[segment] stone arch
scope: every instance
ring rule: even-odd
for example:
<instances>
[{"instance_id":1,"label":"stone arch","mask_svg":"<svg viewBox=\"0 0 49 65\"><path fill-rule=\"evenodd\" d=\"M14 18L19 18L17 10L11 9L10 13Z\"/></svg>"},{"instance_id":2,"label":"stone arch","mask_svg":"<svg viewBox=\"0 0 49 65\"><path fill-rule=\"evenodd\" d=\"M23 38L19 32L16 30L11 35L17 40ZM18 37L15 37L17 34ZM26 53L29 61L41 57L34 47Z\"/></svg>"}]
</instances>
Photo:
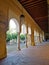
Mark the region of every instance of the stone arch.
<instances>
[{"instance_id":1,"label":"stone arch","mask_svg":"<svg viewBox=\"0 0 49 65\"><path fill-rule=\"evenodd\" d=\"M27 41L27 45L30 46L31 46L31 28L32 27L28 26L28 30Z\"/></svg>"},{"instance_id":2,"label":"stone arch","mask_svg":"<svg viewBox=\"0 0 49 65\"><path fill-rule=\"evenodd\" d=\"M7 54L11 51L9 50L11 46L13 48L14 47L15 47L14 50L12 48L11 53L12 52L16 49L17 49L18 41L18 34L20 29L19 28L19 22L15 19L17 18L11 18L9 21L9 26L8 24L9 29L6 31L9 32L10 36L12 39L10 39L7 43L6 41L7 45ZM15 39L14 37L15 34ZM14 46L12 45L15 44ZM11 25L12 25L12 26L11 27ZM16 36L17 36L17 37L16 38ZM16 47L15 46L16 44ZM8 49L8 47L9 47L9 48Z\"/></svg>"},{"instance_id":3,"label":"stone arch","mask_svg":"<svg viewBox=\"0 0 49 65\"><path fill-rule=\"evenodd\" d=\"M31 27L28 27L28 34L31 34Z\"/></svg>"},{"instance_id":4,"label":"stone arch","mask_svg":"<svg viewBox=\"0 0 49 65\"><path fill-rule=\"evenodd\" d=\"M19 23L15 18L11 18L9 21L9 26L13 21L13 26L15 23L16 31L17 32L19 32Z\"/></svg>"},{"instance_id":5,"label":"stone arch","mask_svg":"<svg viewBox=\"0 0 49 65\"><path fill-rule=\"evenodd\" d=\"M21 42L20 43L24 43L23 44L23 48L26 47L26 39L27 41L26 37L27 31L26 24L23 23L21 26L21 30L20 37L23 36L24 38L24 40L20 39ZM21 44L20 45L21 49L22 48Z\"/></svg>"},{"instance_id":6,"label":"stone arch","mask_svg":"<svg viewBox=\"0 0 49 65\"><path fill-rule=\"evenodd\" d=\"M21 27L21 32L22 34L26 34L27 33L27 29L25 24L22 24Z\"/></svg>"},{"instance_id":7,"label":"stone arch","mask_svg":"<svg viewBox=\"0 0 49 65\"><path fill-rule=\"evenodd\" d=\"M42 33L40 33L40 42L42 42Z\"/></svg>"},{"instance_id":8,"label":"stone arch","mask_svg":"<svg viewBox=\"0 0 49 65\"><path fill-rule=\"evenodd\" d=\"M41 42L39 40L39 31L35 32L37 33L37 43Z\"/></svg>"},{"instance_id":9,"label":"stone arch","mask_svg":"<svg viewBox=\"0 0 49 65\"><path fill-rule=\"evenodd\" d=\"M34 41L36 44L37 40L37 32L38 31L34 30Z\"/></svg>"}]
</instances>

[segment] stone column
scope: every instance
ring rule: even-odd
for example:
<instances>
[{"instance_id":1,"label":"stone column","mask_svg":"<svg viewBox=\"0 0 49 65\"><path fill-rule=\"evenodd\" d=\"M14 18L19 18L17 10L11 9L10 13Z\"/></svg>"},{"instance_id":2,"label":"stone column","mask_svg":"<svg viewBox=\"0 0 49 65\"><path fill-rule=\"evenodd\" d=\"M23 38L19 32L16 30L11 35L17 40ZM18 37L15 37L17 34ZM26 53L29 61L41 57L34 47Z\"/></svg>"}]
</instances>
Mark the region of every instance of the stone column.
<instances>
[{"instance_id":1,"label":"stone column","mask_svg":"<svg viewBox=\"0 0 49 65\"><path fill-rule=\"evenodd\" d=\"M17 40L17 44L18 50L22 50L20 48L20 38L21 28L21 24L22 24L20 19L19 24L19 30Z\"/></svg>"},{"instance_id":2,"label":"stone column","mask_svg":"<svg viewBox=\"0 0 49 65\"><path fill-rule=\"evenodd\" d=\"M6 57L7 56L6 47L6 34L4 26L4 24L0 25L0 59L2 59Z\"/></svg>"},{"instance_id":3,"label":"stone column","mask_svg":"<svg viewBox=\"0 0 49 65\"><path fill-rule=\"evenodd\" d=\"M26 34L26 48L28 48L28 45L27 43L28 39L27 41L28 31L28 25L26 28L27 33Z\"/></svg>"},{"instance_id":4,"label":"stone column","mask_svg":"<svg viewBox=\"0 0 49 65\"><path fill-rule=\"evenodd\" d=\"M18 43L17 41L18 45L16 46L18 46L18 50L22 50L20 48L20 33L19 31L17 39Z\"/></svg>"},{"instance_id":5,"label":"stone column","mask_svg":"<svg viewBox=\"0 0 49 65\"><path fill-rule=\"evenodd\" d=\"M28 34L28 46L31 46L31 34Z\"/></svg>"},{"instance_id":6,"label":"stone column","mask_svg":"<svg viewBox=\"0 0 49 65\"><path fill-rule=\"evenodd\" d=\"M34 35L34 30L31 29L32 34L31 35L31 45L34 46L35 46Z\"/></svg>"},{"instance_id":7,"label":"stone column","mask_svg":"<svg viewBox=\"0 0 49 65\"><path fill-rule=\"evenodd\" d=\"M28 48L27 41L27 33L26 36L26 48Z\"/></svg>"},{"instance_id":8,"label":"stone column","mask_svg":"<svg viewBox=\"0 0 49 65\"><path fill-rule=\"evenodd\" d=\"M40 33L39 35L39 41L41 44Z\"/></svg>"}]
</instances>

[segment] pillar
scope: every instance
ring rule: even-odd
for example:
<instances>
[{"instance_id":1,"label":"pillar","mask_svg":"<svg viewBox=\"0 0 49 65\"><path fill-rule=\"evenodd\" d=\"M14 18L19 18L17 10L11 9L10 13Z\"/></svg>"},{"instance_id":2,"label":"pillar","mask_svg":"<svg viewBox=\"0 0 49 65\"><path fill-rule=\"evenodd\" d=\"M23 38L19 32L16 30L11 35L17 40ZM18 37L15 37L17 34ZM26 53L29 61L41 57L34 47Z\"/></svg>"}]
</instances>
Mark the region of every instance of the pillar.
<instances>
[{"instance_id":1,"label":"pillar","mask_svg":"<svg viewBox=\"0 0 49 65\"><path fill-rule=\"evenodd\" d=\"M28 46L31 46L31 34L28 34Z\"/></svg>"},{"instance_id":2,"label":"pillar","mask_svg":"<svg viewBox=\"0 0 49 65\"><path fill-rule=\"evenodd\" d=\"M20 48L20 33L19 31L17 39L18 43L17 42L18 50L22 50Z\"/></svg>"},{"instance_id":3,"label":"pillar","mask_svg":"<svg viewBox=\"0 0 49 65\"><path fill-rule=\"evenodd\" d=\"M32 34L31 35L31 45L34 46L35 46L34 35L34 30L31 29Z\"/></svg>"},{"instance_id":4,"label":"pillar","mask_svg":"<svg viewBox=\"0 0 49 65\"><path fill-rule=\"evenodd\" d=\"M26 48L28 48L27 39L27 35L29 34L26 34Z\"/></svg>"},{"instance_id":5,"label":"pillar","mask_svg":"<svg viewBox=\"0 0 49 65\"><path fill-rule=\"evenodd\" d=\"M20 39L21 27L21 23L22 25L21 20L20 18L19 25L19 30L17 40L17 46L18 50L22 50L20 48Z\"/></svg>"},{"instance_id":6,"label":"pillar","mask_svg":"<svg viewBox=\"0 0 49 65\"><path fill-rule=\"evenodd\" d=\"M6 49L6 33L5 32L4 25L2 26L1 24L0 27L0 59L2 59L6 57L7 56ZM3 27L3 28L2 29L2 27Z\"/></svg>"},{"instance_id":7,"label":"pillar","mask_svg":"<svg viewBox=\"0 0 49 65\"><path fill-rule=\"evenodd\" d=\"M40 32L39 34L39 42L41 43Z\"/></svg>"},{"instance_id":8,"label":"pillar","mask_svg":"<svg viewBox=\"0 0 49 65\"><path fill-rule=\"evenodd\" d=\"M26 48L28 48L28 46L27 42L28 40L27 41L28 32L28 27L26 27L26 32L27 30L26 37Z\"/></svg>"}]
</instances>

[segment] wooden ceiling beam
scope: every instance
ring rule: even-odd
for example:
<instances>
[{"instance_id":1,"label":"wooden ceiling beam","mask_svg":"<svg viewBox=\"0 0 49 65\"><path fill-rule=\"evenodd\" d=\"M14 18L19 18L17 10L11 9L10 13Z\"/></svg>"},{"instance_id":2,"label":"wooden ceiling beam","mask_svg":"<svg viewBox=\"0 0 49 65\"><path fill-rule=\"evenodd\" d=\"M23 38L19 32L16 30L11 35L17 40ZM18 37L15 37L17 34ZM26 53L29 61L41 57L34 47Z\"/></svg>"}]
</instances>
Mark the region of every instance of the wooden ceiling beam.
<instances>
[{"instance_id":1,"label":"wooden ceiling beam","mask_svg":"<svg viewBox=\"0 0 49 65\"><path fill-rule=\"evenodd\" d=\"M28 1L24 0L25 1L22 0L18 0L23 4L28 4L26 3L34 2L34 0L26 0Z\"/></svg>"},{"instance_id":2,"label":"wooden ceiling beam","mask_svg":"<svg viewBox=\"0 0 49 65\"><path fill-rule=\"evenodd\" d=\"M17 0L21 2L26 2L26 0Z\"/></svg>"},{"instance_id":3,"label":"wooden ceiling beam","mask_svg":"<svg viewBox=\"0 0 49 65\"><path fill-rule=\"evenodd\" d=\"M43 5L46 4L47 5L47 3L44 1L39 3L35 3L30 5L23 5L24 7L34 7L34 6L38 6L38 5L43 4ZM44 3L44 4L43 3Z\"/></svg>"},{"instance_id":4,"label":"wooden ceiling beam","mask_svg":"<svg viewBox=\"0 0 49 65\"><path fill-rule=\"evenodd\" d=\"M42 7L43 8L47 9L46 4L43 4L46 6L42 6L40 7L40 5L36 6L34 6L24 7L27 9L28 8L29 9L38 8L36 7L40 8Z\"/></svg>"},{"instance_id":5,"label":"wooden ceiling beam","mask_svg":"<svg viewBox=\"0 0 49 65\"><path fill-rule=\"evenodd\" d=\"M37 19L43 19L48 18L48 14L47 16L45 16L34 18Z\"/></svg>"},{"instance_id":6,"label":"wooden ceiling beam","mask_svg":"<svg viewBox=\"0 0 49 65\"><path fill-rule=\"evenodd\" d=\"M36 1L24 4L23 2L22 5L26 5L27 7L27 5L36 4L44 1L40 0L38 1Z\"/></svg>"}]
</instances>

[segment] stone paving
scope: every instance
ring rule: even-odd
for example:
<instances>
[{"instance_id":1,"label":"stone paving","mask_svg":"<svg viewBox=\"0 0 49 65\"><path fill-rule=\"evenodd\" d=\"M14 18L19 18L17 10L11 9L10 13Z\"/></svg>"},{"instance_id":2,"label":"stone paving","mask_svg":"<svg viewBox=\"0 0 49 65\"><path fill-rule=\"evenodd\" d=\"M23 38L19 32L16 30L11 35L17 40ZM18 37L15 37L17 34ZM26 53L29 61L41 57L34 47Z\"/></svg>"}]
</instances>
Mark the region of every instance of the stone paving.
<instances>
[{"instance_id":1,"label":"stone paving","mask_svg":"<svg viewBox=\"0 0 49 65\"><path fill-rule=\"evenodd\" d=\"M49 65L49 42L47 42L47 43L39 45L40 46L36 45L38 46L31 46L20 51L15 52L10 54L11 55L6 56L8 57L2 60L0 60L0 65Z\"/></svg>"},{"instance_id":2,"label":"stone paving","mask_svg":"<svg viewBox=\"0 0 49 65\"><path fill-rule=\"evenodd\" d=\"M7 54L11 53L17 50L18 50L17 43L12 44L8 43L6 46L7 50ZM26 44L24 43L20 43L20 45L21 49L26 48Z\"/></svg>"}]
</instances>

